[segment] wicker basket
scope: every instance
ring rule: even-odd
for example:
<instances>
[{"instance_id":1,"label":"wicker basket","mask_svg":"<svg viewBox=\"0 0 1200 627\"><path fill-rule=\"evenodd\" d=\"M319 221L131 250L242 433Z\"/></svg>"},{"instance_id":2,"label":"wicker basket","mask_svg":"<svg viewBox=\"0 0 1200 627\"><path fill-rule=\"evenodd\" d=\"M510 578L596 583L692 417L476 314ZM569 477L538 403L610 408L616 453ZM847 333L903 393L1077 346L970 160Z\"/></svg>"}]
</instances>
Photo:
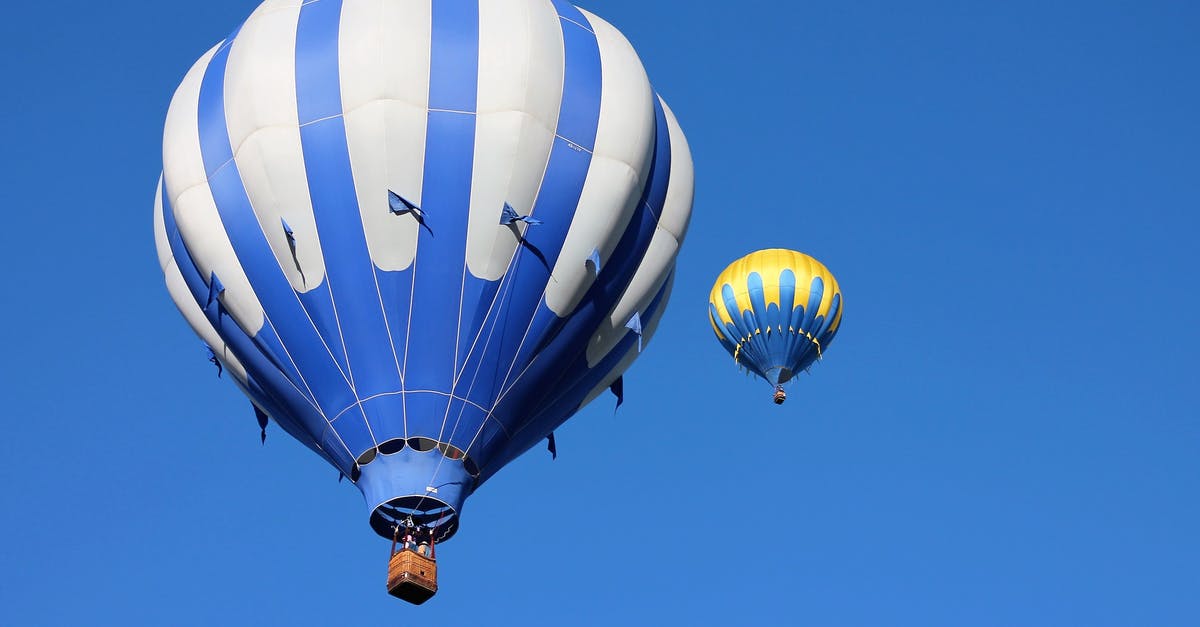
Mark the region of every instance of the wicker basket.
<instances>
[{"instance_id":1,"label":"wicker basket","mask_svg":"<svg viewBox=\"0 0 1200 627\"><path fill-rule=\"evenodd\" d=\"M414 604L421 604L433 596L437 591L437 578L436 561L429 557L423 556L410 549L405 549L393 554L390 560L387 586L389 594Z\"/></svg>"}]
</instances>

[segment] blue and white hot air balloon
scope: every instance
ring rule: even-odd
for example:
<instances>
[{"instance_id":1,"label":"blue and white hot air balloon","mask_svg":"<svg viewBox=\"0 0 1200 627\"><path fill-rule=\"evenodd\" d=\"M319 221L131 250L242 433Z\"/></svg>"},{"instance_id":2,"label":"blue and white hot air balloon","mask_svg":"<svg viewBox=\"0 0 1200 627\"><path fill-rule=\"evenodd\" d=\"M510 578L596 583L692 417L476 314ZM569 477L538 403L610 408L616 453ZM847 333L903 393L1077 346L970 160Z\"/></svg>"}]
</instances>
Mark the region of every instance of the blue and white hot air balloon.
<instances>
[{"instance_id":1,"label":"blue and white hot air balloon","mask_svg":"<svg viewBox=\"0 0 1200 627\"><path fill-rule=\"evenodd\" d=\"M264 425L266 416L354 481L366 499L373 529L391 539L397 521L416 519L442 541L455 532L465 499L500 468L548 436L569 417L620 379L654 331L669 297L676 255L686 230L692 205L693 171L687 143L672 113L653 90L635 51L617 30L597 17L560 0L267 0L230 36L199 59L176 90L165 123L162 177L156 200L155 227L160 262L174 303L251 400Z\"/></svg>"}]
</instances>

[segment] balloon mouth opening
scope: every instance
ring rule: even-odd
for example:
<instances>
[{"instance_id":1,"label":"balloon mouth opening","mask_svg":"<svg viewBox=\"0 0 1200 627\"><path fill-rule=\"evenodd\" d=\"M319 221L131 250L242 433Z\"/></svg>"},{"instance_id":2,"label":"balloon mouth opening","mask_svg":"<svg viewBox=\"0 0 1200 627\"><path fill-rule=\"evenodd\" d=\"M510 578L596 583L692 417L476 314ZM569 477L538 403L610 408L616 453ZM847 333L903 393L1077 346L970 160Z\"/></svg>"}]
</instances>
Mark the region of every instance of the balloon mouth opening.
<instances>
[{"instance_id":1,"label":"balloon mouth opening","mask_svg":"<svg viewBox=\"0 0 1200 627\"><path fill-rule=\"evenodd\" d=\"M768 370L769 375L773 375L773 377L769 376L768 379L773 378L773 383L780 385L787 383L794 377L794 371L788 367L782 366L778 366Z\"/></svg>"},{"instance_id":2,"label":"balloon mouth opening","mask_svg":"<svg viewBox=\"0 0 1200 627\"><path fill-rule=\"evenodd\" d=\"M435 542L443 542L451 538L458 531L458 513L450 505L435 497L411 495L394 498L376 507L370 515L370 525L375 532L386 539L392 539L397 525L403 527L410 524L427 527L433 531Z\"/></svg>"}]
</instances>

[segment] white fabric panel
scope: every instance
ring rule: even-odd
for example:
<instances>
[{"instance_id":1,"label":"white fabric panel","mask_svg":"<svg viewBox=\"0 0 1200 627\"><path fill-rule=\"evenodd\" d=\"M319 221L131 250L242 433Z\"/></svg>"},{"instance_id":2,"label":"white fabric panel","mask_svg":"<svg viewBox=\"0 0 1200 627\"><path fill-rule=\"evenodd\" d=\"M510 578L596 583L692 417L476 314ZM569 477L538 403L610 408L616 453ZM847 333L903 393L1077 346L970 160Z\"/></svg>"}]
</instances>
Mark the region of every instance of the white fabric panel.
<instances>
[{"instance_id":1,"label":"white fabric panel","mask_svg":"<svg viewBox=\"0 0 1200 627\"><path fill-rule=\"evenodd\" d=\"M653 93L641 63L629 42L607 22L584 12L596 34L601 58L603 87L597 136L592 160L573 221L546 292L546 305L557 315L566 316L574 309L594 280L595 276L584 262L593 249L599 249L602 260L607 259L619 241L632 215L645 185L652 155L655 127Z\"/></svg>"},{"instance_id":2,"label":"white fabric panel","mask_svg":"<svg viewBox=\"0 0 1200 627\"><path fill-rule=\"evenodd\" d=\"M530 214L553 144L561 97L564 70L562 37L557 14L550 5L532 0L518 0L514 2L487 2L479 4L480 26L476 136L466 254L468 268L472 276L495 281L504 275L519 242L511 227L499 224L503 203L508 202L521 216ZM516 222L515 226L522 235L529 225Z\"/></svg>"},{"instance_id":3,"label":"white fabric panel","mask_svg":"<svg viewBox=\"0 0 1200 627\"><path fill-rule=\"evenodd\" d=\"M161 179L155 196L154 217L154 231L157 254L169 294L178 309L196 334L211 347L235 378L244 384L247 380L244 366L227 348L225 343L219 336L195 301L185 282L170 248L168 237L162 217L162 183Z\"/></svg>"},{"instance_id":4,"label":"white fabric panel","mask_svg":"<svg viewBox=\"0 0 1200 627\"><path fill-rule=\"evenodd\" d=\"M195 263L206 283L214 272L226 290L222 302L226 310L241 327L251 336L256 335L263 325L264 315L262 306L253 290L228 238L208 184L191 188L174 201L175 218L182 236Z\"/></svg>"},{"instance_id":5,"label":"white fabric panel","mask_svg":"<svg viewBox=\"0 0 1200 627\"><path fill-rule=\"evenodd\" d=\"M248 20L257 18L266 13L282 9L288 9L297 8L312 1L313 0L264 0L252 13Z\"/></svg>"},{"instance_id":6,"label":"white fabric panel","mask_svg":"<svg viewBox=\"0 0 1200 627\"><path fill-rule=\"evenodd\" d=\"M638 348L635 343L613 369L605 377L585 398L579 407L586 405L604 393L618 377L622 376L640 355ZM643 351L648 346L666 310L666 304L670 297L673 289L673 280L667 288L667 292L664 296L662 304L651 318L645 321L643 325Z\"/></svg>"},{"instance_id":7,"label":"white fabric panel","mask_svg":"<svg viewBox=\"0 0 1200 627\"><path fill-rule=\"evenodd\" d=\"M670 182L665 196L663 209L659 221L659 227L673 234L680 243L684 240L692 211L694 191L694 172L692 159L687 141L672 111L660 97L659 101L664 110L669 131L672 155L670 174Z\"/></svg>"},{"instance_id":8,"label":"white fabric panel","mask_svg":"<svg viewBox=\"0 0 1200 627\"><path fill-rule=\"evenodd\" d=\"M245 368L221 338L193 299L174 258L171 258L167 266L163 268L168 291L176 306L193 330L214 352L224 365L227 371L243 384L247 383L247 376Z\"/></svg>"},{"instance_id":9,"label":"white fabric panel","mask_svg":"<svg viewBox=\"0 0 1200 627\"><path fill-rule=\"evenodd\" d=\"M165 268L174 257L170 249L168 236L166 232L165 225L162 215L162 205L163 179L161 175L160 176L154 198L153 224L156 251L160 268Z\"/></svg>"},{"instance_id":10,"label":"white fabric panel","mask_svg":"<svg viewBox=\"0 0 1200 627\"><path fill-rule=\"evenodd\" d=\"M430 0L400 0L392 2L373 0L346 0L342 9L339 43L339 73L348 147L361 217L371 258L378 268L391 271L407 269L415 257L420 224L409 215L395 216L389 210L387 190L391 190L420 207L421 200L427 120L431 34L431 9Z\"/></svg>"},{"instance_id":11,"label":"white fabric panel","mask_svg":"<svg viewBox=\"0 0 1200 627\"><path fill-rule=\"evenodd\" d=\"M649 247L633 278L615 307L589 343L587 353L589 365L597 364L628 331L625 326L635 311L642 312L671 272L691 214L694 189L693 165L687 142L672 112L662 102L667 118L672 154L670 177L659 221Z\"/></svg>"},{"instance_id":12,"label":"white fabric panel","mask_svg":"<svg viewBox=\"0 0 1200 627\"><path fill-rule=\"evenodd\" d=\"M299 129L296 101L295 61L296 31L300 7L281 6L271 11L258 11L249 18L232 44L225 76L225 114L237 166L253 210L279 264L294 289L302 292L315 288L324 280L324 263L309 194ZM295 260L281 221L281 216L293 230L295 241Z\"/></svg>"},{"instance_id":13,"label":"white fabric panel","mask_svg":"<svg viewBox=\"0 0 1200 627\"><path fill-rule=\"evenodd\" d=\"M185 76L172 98L164 125L163 150L163 183L166 187L167 197L173 201L184 191L194 186L207 184L207 177L199 147L199 138L197 124L199 92L204 73L221 43L211 49L196 62Z\"/></svg>"},{"instance_id":14,"label":"white fabric panel","mask_svg":"<svg viewBox=\"0 0 1200 627\"><path fill-rule=\"evenodd\" d=\"M204 70L216 49L215 47L193 67L175 94L169 108L164 135L164 181L178 227L188 245L188 249L206 283L214 270L226 289L223 304L234 320L253 337L263 325L263 310L234 252L216 208L207 180L201 156L197 120L199 93Z\"/></svg>"},{"instance_id":15,"label":"white fabric panel","mask_svg":"<svg viewBox=\"0 0 1200 627\"><path fill-rule=\"evenodd\" d=\"M671 273L680 244L672 234L659 227L655 231L648 249L632 280L613 310L601 324L589 342L587 349L588 366L593 366L606 356L626 333L632 333L625 327L635 312L642 313Z\"/></svg>"}]
</instances>

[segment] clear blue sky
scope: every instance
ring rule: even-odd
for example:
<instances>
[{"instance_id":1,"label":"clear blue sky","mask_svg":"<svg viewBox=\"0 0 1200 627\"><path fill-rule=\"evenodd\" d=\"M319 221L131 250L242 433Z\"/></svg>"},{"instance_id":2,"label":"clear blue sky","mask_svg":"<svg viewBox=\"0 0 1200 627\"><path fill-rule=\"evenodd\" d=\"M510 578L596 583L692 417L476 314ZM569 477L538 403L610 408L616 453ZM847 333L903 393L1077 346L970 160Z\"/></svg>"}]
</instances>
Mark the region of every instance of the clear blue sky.
<instances>
[{"instance_id":1,"label":"clear blue sky","mask_svg":"<svg viewBox=\"0 0 1200 627\"><path fill-rule=\"evenodd\" d=\"M162 123L172 91L191 63L253 9L253 0L100 2L11 3L0 22L2 263L7 269L2 310L4 438L0 438L0 624L354 624L385 621L504 625L1200 625L1200 391L1196 237L1200 230L1200 6L1193 2L646 2L630 0L583 3L627 34L690 138L697 171L696 204L671 304L653 344L626 377L626 403L616 415L605 397L558 431L558 461L538 449L508 467L468 501L461 532L440 553L442 592L422 608L393 600L383 591L387 545L369 530L360 494L333 470L274 427L264 448L248 404L212 367L167 297L153 250L150 205L159 170ZM843 328L825 361L800 381L784 407L771 405L769 387L741 376L710 333L704 304L713 279L727 261L768 245L800 248L834 270L848 298Z\"/></svg>"}]
</instances>

